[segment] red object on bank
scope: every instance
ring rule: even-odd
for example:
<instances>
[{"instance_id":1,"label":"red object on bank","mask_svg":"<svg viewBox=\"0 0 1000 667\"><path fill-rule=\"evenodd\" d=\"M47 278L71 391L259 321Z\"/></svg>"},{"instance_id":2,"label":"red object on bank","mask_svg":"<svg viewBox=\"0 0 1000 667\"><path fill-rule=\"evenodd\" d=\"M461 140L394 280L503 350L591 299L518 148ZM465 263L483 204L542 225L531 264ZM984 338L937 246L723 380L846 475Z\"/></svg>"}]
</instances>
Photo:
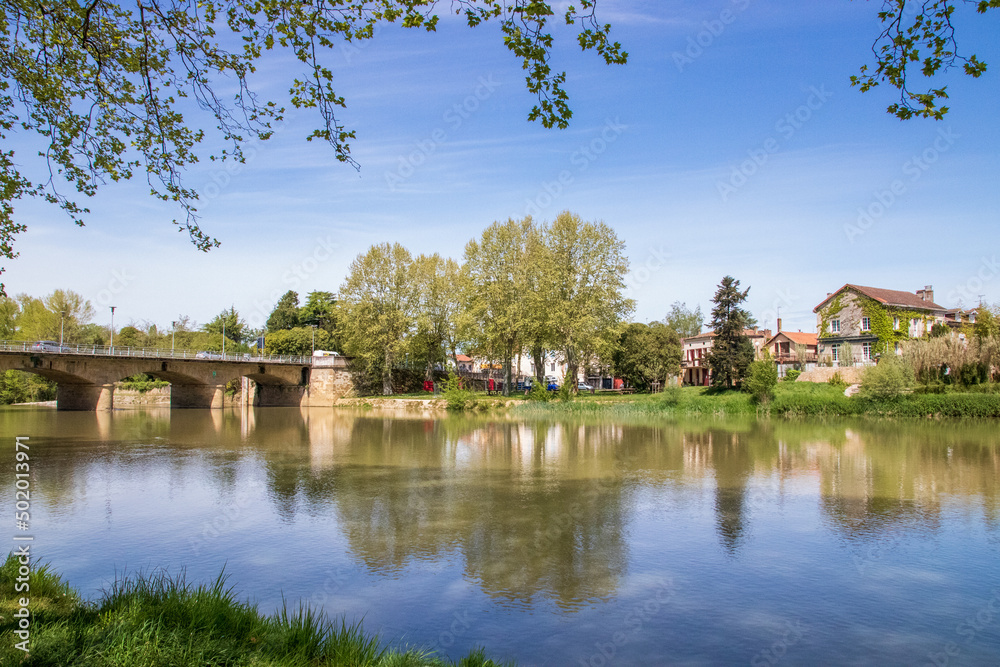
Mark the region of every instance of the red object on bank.
<instances>
[{"instance_id":1,"label":"red object on bank","mask_svg":"<svg viewBox=\"0 0 1000 667\"><path fill-rule=\"evenodd\" d=\"M493 378L488 379L488 390L492 392L493 390L494 392L495 383Z\"/></svg>"},{"instance_id":2,"label":"red object on bank","mask_svg":"<svg viewBox=\"0 0 1000 667\"><path fill-rule=\"evenodd\" d=\"M423 383L423 387L424 391L428 392L433 393L434 388L433 383L433 381L424 381Z\"/></svg>"}]
</instances>

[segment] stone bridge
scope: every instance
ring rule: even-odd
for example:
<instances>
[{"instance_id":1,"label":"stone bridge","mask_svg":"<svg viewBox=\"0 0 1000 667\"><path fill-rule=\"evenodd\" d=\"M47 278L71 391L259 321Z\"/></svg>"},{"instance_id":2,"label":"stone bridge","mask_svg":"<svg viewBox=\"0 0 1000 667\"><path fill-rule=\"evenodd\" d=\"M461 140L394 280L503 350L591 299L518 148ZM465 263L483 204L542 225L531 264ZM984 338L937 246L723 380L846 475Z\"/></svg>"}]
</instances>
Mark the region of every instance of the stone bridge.
<instances>
[{"instance_id":1,"label":"stone bridge","mask_svg":"<svg viewBox=\"0 0 1000 667\"><path fill-rule=\"evenodd\" d=\"M291 363L287 361L101 356L79 352L45 352L0 350L0 371L16 370L34 373L57 383L57 407L61 410L112 410L115 383L125 378L142 373L171 383L171 408L222 408L226 384L232 380L247 378L257 384L254 404L262 406L295 406L325 403L309 401L313 370L310 362ZM329 390L334 384L342 396L350 391L343 386L347 374L344 359L340 358L328 368L317 369L320 388Z\"/></svg>"}]
</instances>

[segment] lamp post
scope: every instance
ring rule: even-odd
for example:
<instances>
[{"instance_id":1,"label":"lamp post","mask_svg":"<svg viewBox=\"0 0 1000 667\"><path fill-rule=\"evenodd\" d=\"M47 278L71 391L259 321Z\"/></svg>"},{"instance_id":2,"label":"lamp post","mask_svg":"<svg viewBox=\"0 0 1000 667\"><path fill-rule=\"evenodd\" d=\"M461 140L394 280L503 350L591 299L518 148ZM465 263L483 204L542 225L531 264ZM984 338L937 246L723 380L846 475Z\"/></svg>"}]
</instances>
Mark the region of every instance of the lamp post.
<instances>
[{"instance_id":1,"label":"lamp post","mask_svg":"<svg viewBox=\"0 0 1000 667\"><path fill-rule=\"evenodd\" d=\"M224 360L225 354L225 343L226 339L225 334L225 319L223 316L222 329L222 355Z\"/></svg>"},{"instance_id":2,"label":"lamp post","mask_svg":"<svg viewBox=\"0 0 1000 667\"><path fill-rule=\"evenodd\" d=\"M65 311L60 311L61 318L60 335L60 348L62 348L64 339L64 323Z\"/></svg>"},{"instance_id":3,"label":"lamp post","mask_svg":"<svg viewBox=\"0 0 1000 667\"><path fill-rule=\"evenodd\" d=\"M114 329L114 312L117 306L110 306L111 314L111 323L110 344L109 348L111 353L113 354Z\"/></svg>"},{"instance_id":4,"label":"lamp post","mask_svg":"<svg viewBox=\"0 0 1000 667\"><path fill-rule=\"evenodd\" d=\"M177 321L172 321L172 343L171 347L172 357L174 353L175 342L176 322Z\"/></svg>"}]
</instances>

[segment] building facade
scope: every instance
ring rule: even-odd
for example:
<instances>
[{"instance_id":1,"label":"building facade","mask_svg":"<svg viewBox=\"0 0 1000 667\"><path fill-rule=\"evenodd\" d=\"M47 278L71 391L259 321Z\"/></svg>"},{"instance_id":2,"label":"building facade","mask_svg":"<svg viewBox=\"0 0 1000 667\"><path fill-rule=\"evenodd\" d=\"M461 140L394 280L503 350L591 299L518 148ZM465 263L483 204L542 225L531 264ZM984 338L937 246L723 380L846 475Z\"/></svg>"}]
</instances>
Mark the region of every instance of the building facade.
<instances>
[{"instance_id":1,"label":"building facade","mask_svg":"<svg viewBox=\"0 0 1000 667\"><path fill-rule=\"evenodd\" d=\"M814 308L817 318L819 363L837 366L868 365L875 363L879 354L886 352L900 353L900 343L908 339L921 337L930 332L935 323L946 323L946 309L934 302L933 288L929 286L914 292L909 292L847 284L830 294Z\"/></svg>"}]
</instances>

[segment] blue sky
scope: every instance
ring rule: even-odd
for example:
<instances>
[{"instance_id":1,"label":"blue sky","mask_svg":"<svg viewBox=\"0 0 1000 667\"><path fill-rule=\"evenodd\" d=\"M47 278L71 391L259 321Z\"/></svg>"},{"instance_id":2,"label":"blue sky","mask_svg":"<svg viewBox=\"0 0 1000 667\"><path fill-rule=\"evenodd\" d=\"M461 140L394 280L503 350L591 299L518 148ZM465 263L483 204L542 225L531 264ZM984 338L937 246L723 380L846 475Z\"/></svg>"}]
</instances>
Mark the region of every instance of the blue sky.
<instances>
[{"instance_id":1,"label":"blue sky","mask_svg":"<svg viewBox=\"0 0 1000 667\"><path fill-rule=\"evenodd\" d=\"M493 221L527 214L549 221L563 209L610 224L626 242L632 268L628 281L638 320L660 319L675 300L708 310L716 285L729 273L751 288L748 306L770 328L779 307L786 329L815 330L813 307L846 282L911 291L933 284L937 301L947 306L1000 301L1000 230L999 45L997 12L983 17L962 6L958 19L960 48L989 62L988 74L975 82L956 71L946 77L952 110L943 121L899 121L884 112L895 97L887 87L861 95L848 80L870 57L880 3L725 0L695 3L600 0L599 13L631 54L628 66L605 66L594 53L580 54L571 33L556 23L555 68L566 69L574 117L568 130L547 130L525 120L534 98L525 91L519 63L505 50L496 24L470 29L448 18L434 35L387 26L370 42L330 54L339 92L348 100L341 121L358 132L352 147L360 172L337 162L328 147L303 141L317 119L309 110L295 111L272 140L252 147L249 161L235 174L206 161L188 173L188 184L202 193L203 228L223 243L207 255L194 249L170 223L178 211L146 196L143 183L108 185L92 202L87 227L76 229L60 211L40 203L22 202L16 212L30 227L16 242L22 256L6 265L7 292L43 295L56 288L72 288L91 300L104 324L116 305L116 326L135 320L166 324L183 314L202 324L231 303L255 326L264 320L279 295L286 291L337 290L353 257L375 243L398 240L415 254L437 252L460 259L465 243ZM280 99L294 62L278 61L260 68L256 89ZM210 119L192 113L189 120L209 125Z\"/></svg>"}]
</instances>

